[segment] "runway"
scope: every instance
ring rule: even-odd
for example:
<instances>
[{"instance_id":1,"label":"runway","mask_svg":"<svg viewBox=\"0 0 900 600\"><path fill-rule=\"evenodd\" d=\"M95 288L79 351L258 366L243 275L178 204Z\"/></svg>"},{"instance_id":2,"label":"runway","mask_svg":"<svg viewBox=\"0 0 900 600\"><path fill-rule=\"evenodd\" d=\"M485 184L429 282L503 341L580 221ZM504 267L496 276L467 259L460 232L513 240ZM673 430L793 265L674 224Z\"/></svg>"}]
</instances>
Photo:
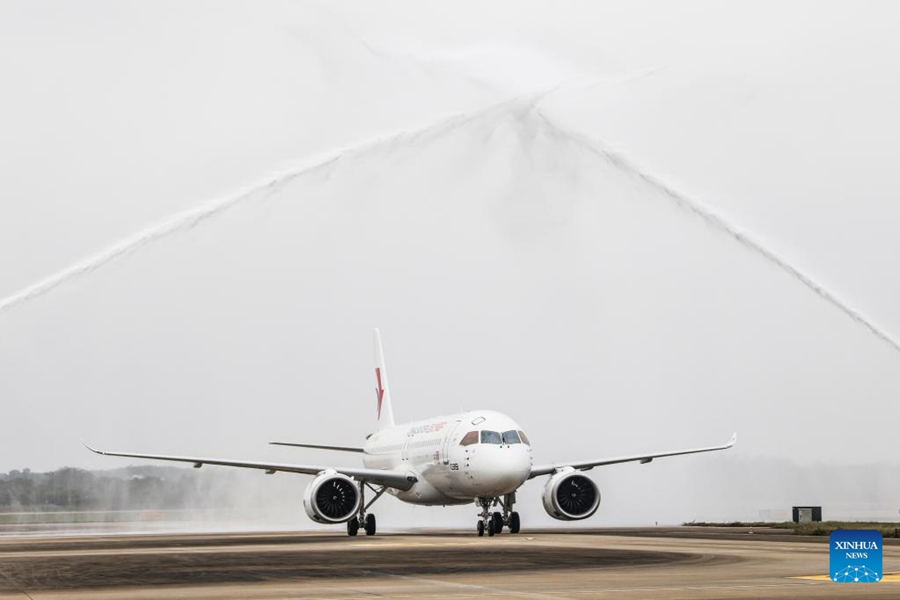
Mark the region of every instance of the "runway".
<instances>
[{"instance_id":1,"label":"runway","mask_svg":"<svg viewBox=\"0 0 900 600\"><path fill-rule=\"evenodd\" d=\"M351 538L337 534L300 534L130 535L0 538L0 599L177 598L420 598L790 598L899 597L900 582L885 581L877 584L836 584L821 578L828 570L828 538L795 537L774 532L684 527L569 531L552 530L479 538L469 533L426 532ZM900 545L885 539L884 572L900 572Z\"/></svg>"}]
</instances>

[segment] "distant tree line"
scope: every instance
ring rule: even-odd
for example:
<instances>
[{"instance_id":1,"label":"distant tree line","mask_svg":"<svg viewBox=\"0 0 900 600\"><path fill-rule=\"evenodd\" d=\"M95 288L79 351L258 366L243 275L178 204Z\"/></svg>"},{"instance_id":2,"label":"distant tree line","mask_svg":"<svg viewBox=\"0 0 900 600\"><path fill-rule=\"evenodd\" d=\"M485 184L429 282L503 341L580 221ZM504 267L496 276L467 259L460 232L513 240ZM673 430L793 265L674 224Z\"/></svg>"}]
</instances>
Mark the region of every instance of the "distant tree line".
<instances>
[{"instance_id":1,"label":"distant tree line","mask_svg":"<svg viewBox=\"0 0 900 600\"><path fill-rule=\"evenodd\" d=\"M222 506L228 503L229 476L225 473L199 473L192 469L170 467L140 466L108 471L91 471L73 468L63 468L52 472L36 473L26 469L0 473L0 511L7 512L41 510L121 510L144 509L175 509Z\"/></svg>"}]
</instances>

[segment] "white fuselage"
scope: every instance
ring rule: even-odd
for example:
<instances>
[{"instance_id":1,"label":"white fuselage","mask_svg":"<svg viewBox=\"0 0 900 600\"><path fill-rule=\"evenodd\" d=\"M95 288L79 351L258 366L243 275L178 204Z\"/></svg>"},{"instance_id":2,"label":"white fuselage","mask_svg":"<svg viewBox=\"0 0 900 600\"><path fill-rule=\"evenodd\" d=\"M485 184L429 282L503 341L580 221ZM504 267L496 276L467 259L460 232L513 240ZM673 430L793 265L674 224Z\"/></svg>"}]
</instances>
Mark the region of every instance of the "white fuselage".
<instances>
[{"instance_id":1,"label":"white fuselage","mask_svg":"<svg viewBox=\"0 0 900 600\"><path fill-rule=\"evenodd\" d=\"M378 469L404 469L413 472L418 480L408 491L390 490L393 495L406 502L427 505L447 505L468 503L479 496L491 498L514 492L529 476L532 464L532 449L518 424L505 415L494 411L471 411L464 413L398 425L380 430L369 436L364 447L364 463L366 467ZM517 435L502 435L514 431Z\"/></svg>"}]
</instances>

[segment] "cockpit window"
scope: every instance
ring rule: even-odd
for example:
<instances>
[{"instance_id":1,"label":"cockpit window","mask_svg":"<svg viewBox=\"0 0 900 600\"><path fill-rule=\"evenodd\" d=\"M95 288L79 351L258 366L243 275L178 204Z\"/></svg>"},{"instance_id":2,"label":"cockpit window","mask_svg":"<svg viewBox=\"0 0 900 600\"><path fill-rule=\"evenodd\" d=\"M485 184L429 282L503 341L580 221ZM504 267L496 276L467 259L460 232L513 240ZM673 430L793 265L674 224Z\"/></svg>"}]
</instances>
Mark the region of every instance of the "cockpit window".
<instances>
[{"instance_id":1,"label":"cockpit window","mask_svg":"<svg viewBox=\"0 0 900 600\"><path fill-rule=\"evenodd\" d=\"M502 434L503 444L517 444L521 443L520 436L516 430L510 430Z\"/></svg>"},{"instance_id":2,"label":"cockpit window","mask_svg":"<svg viewBox=\"0 0 900 600\"><path fill-rule=\"evenodd\" d=\"M470 445L477 444L479 439L479 431L470 431L461 439L460 444L462 446L466 446Z\"/></svg>"},{"instance_id":3,"label":"cockpit window","mask_svg":"<svg viewBox=\"0 0 900 600\"><path fill-rule=\"evenodd\" d=\"M519 430L518 432L521 442L525 444L530 445L530 441L526 435L523 431Z\"/></svg>"},{"instance_id":4,"label":"cockpit window","mask_svg":"<svg viewBox=\"0 0 900 600\"><path fill-rule=\"evenodd\" d=\"M498 445L502 443L501 433L492 431L481 431L481 444L496 444Z\"/></svg>"}]
</instances>

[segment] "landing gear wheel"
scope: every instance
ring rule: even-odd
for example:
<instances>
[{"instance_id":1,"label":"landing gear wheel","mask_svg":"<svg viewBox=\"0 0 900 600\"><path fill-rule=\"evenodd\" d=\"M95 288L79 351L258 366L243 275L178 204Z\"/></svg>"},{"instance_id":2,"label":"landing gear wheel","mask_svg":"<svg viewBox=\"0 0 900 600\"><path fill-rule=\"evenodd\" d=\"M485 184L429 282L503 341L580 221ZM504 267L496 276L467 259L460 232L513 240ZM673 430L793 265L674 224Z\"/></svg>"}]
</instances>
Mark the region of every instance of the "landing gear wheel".
<instances>
[{"instance_id":1,"label":"landing gear wheel","mask_svg":"<svg viewBox=\"0 0 900 600\"><path fill-rule=\"evenodd\" d=\"M488 523L487 528L487 533L489 537L495 535L495 531L494 522L492 518Z\"/></svg>"},{"instance_id":2,"label":"landing gear wheel","mask_svg":"<svg viewBox=\"0 0 900 600\"><path fill-rule=\"evenodd\" d=\"M347 532L349 536L356 536L360 527L359 520L355 517L347 522Z\"/></svg>"},{"instance_id":3,"label":"landing gear wheel","mask_svg":"<svg viewBox=\"0 0 900 600\"><path fill-rule=\"evenodd\" d=\"M374 536L376 532L376 522L375 515L371 514L367 514L365 520L365 524L364 528L367 536Z\"/></svg>"},{"instance_id":4,"label":"landing gear wheel","mask_svg":"<svg viewBox=\"0 0 900 600\"><path fill-rule=\"evenodd\" d=\"M494 528L494 532L497 534L501 533L503 528L503 518L501 512L494 512L492 515L492 521Z\"/></svg>"},{"instance_id":5,"label":"landing gear wheel","mask_svg":"<svg viewBox=\"0 0 900 600\"><path fill-rule=\"evenodd\" d=\"M485 532L485 529L484 522L480 520L477 523L477 534L479 537L483 537Z\"/></svg>"},{"instance_id":6,"label":"landing gear wheel","mask_svg":"<svg viewBox=\"0 0 900 600\"><path fill-rule=\"evenodd\" d=\"M514 534L519 533L520 529L520 518L518 512L511 512L509 519L509 531Z\"/></svg>"}]
</instances>

